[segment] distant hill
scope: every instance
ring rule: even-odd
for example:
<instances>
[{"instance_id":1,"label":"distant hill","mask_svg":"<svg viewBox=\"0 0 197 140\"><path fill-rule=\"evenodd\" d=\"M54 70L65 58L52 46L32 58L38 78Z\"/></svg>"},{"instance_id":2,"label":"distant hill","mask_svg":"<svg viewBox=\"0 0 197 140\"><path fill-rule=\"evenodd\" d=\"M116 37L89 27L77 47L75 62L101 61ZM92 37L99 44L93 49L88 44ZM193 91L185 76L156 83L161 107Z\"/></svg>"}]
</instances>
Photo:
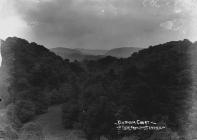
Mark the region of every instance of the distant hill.
<instances>
[{"instance_id":1,"label":"distant hill","mask_svg":"<svg viewBox=\"0 0 197 140\"><path fill-rule=\"evenodd\" d=\"M111 56L119 58L126 58L131 56L131 54L140 50L140 48L130 47L120 47L122 48L117 48L109 50L109 51L104 55Z\"/></svg>"},{"instance_id":2,"label":"distant hill","mask_svg":"<svg viewBox=\"0 0 197 140\"><path fill-rule=\"evenodd\" d=\"M76 60L80 61L87 60L96 60L104 57L105 56L111 56L119 58L126 58L130 56L134 52L136 52L140 50L140 48L128 47L117 48L109 50L96 50L86 49L78 48L74 49L68 48L59 47L57 48L52 48L51 51L55 53L55 54L60 56L64 59L70 59L72 61Z\"/></svg>"},{"instance_id":3,"label":"distant hill","mask_svg":"<svg viewBox=\"0 0 197 140\"><path fill-rule=\"evenodd\" d=\"M114 127L114 122L120 118L130 118L133 120L152 120L165 125L166 128L175 132L184 132L185 126L191 121L187 119L192 115L187 112L190 107L190 102L193 101L191 92L195 85L191 77L195 76L196 61L195 57L197 44L193 44L189 40L177 41L173 41L143 49L127 58L120 59L110 56L95 61L75 62L64 61L61 57L56 55L43 46L35 43L30 43L26 40L14 37L15 38L7 38L2 45L2 54L3 62L1 68L5 68L8 73L9 81L8 93L9 97L7 116L9 129L15 131L7 132L9 136L18 130L23 130L19 132L19 140L22 135L26 136L26 130L30 130L34 131L38 128L40 132L42 128L46 138L53 139L64 139L65 130L72 130L77 128L85 133L85 138L89 140L99 139L100 136L106 136L115 139L128 135L138 135L140 139L149 139L149 135L141 131L142 136L137 132L130 133L125 132L120 135L114 135L117 131ZM71 49L60 49L57 50L65 55L72 53L85 55L81 52L75 51ZM52 135L45 134L45 130L52 132L54 128L55 130ZM69 134L65 139L72 139ZM190 64L191 58L195 60ZM196 121L196 115L192 121ZM0 69L0 79L1 73L3 69ZM55 104L59 106L50 107ZM117 54L121 53L120 49ZM4 113L0 111L0 115Z\"/></svg>"},{"instance_id":4,"label":"distant hill","mask_svg":"<svg viewBox=\"0 0 197 140\"><path fill-rule=\"evenodd\" d=\"M79 60L77 61L90 60L96 60L103 57L103 56L98 55L102 53L101 52L100 50L96 51L98 50L93 50L79 49L75 49L65 48L59 47L57 48L52 48L51 51L55 53L55 54L60 56L64 59L69 59L70 61ZM98 53L98 54L96 53L97 51Z\"/></svg>"},{"instance_id":5,"label":"distant hill","mask_svg":"<svg viewBox=\"0 0 197 140\"><path fill-rule=\"evenodd\" d=\"M78 50L82 53L88 55L106 55L104 54L108 52L108 50L100 50L86 49L81 48L77 48L74 50Z\"/></svg>"},{"instance_id":6,"label":"distant hill","mask_svg":"<svg viewBox=\"0 0 197 140\"><path fill-rule=\"evenodd\" d=\"M59 47L57 48L52 48L51 51L55 53L55 54L60 56L65 59L69 59L67 58L70 57L74 54L82 55L80 51L74 49L66 48Z\"/></svg>"}]
</instances>

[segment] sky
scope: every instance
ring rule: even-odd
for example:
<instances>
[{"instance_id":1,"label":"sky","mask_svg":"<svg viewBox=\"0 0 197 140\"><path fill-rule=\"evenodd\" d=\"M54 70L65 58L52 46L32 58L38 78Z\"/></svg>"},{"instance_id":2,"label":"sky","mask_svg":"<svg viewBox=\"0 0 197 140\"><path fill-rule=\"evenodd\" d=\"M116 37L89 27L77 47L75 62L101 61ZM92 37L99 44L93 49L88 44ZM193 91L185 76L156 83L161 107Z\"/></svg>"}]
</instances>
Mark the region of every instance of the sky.
<instances>
[{"instance_id":1,"label":"sky","mask_svg":"<svg viewBox=\"0 0 197 140\"><path fill-rule=\"evenodd\" d=\"M120 47L146 47L174 40L188 39L192 41L197 41L197 0L0 0L0 38L5 39L10 36L17 36L26 39L31 42L35 42L43 45L49 48L60 47L95 49L110 49Z\"/></svg>"}]
</instances>

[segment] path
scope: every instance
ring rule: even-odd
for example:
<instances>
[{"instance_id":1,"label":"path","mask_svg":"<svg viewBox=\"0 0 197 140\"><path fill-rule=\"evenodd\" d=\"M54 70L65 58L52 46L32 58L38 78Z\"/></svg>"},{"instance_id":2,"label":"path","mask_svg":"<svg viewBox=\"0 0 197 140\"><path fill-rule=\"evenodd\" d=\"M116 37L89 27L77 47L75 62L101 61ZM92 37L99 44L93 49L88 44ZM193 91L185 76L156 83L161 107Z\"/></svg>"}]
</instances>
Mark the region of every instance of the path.
<instances>
[{"instance_id":1,"label":"path","mask_svg":"<svg viewBox=\"0 0 197 140\"><path fill-rule=\"evenodd\" d=\"M46 140L85 140L77 137L77 132L72 130L65 130L62 124L62 117L61 105L57 105L49 108L47 113L41 115L37 118L36 118L35 122L39 123L42 126L44 135L45 135Z\"/></svg>"}]
</instances>

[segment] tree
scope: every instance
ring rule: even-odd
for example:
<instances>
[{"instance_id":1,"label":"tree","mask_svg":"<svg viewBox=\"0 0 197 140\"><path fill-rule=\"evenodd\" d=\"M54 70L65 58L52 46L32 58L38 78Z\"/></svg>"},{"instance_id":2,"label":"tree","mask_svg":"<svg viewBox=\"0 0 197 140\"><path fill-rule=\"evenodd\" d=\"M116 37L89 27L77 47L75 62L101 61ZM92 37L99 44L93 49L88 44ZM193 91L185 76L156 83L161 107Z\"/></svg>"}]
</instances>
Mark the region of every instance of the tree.
<instances>
[{"instance_id":1,"label":"tree","mask_svg":"<svg viewBox=\"0 0 197 140\"><path fill-rule=\"evenodd\" d=\"M20 102L19 100L16 104L16 114L19 119L22 123L25 123L29 121L34 118L35 114L36 114L35 105L33 102L25 100L21 100Z\"/></svg>"},{"instance_id":2,"label":"tree","mask_svg":"<svg viewBox=\"0 0 197 140\"><path fill-rule=\"evenodd\" d=\"M42 129L40 125L34 122L30 122L26 124L22 127L21 132L19 138L21 140L43 140L45 139L43 134Z\"/></svg>"}]
</instances>

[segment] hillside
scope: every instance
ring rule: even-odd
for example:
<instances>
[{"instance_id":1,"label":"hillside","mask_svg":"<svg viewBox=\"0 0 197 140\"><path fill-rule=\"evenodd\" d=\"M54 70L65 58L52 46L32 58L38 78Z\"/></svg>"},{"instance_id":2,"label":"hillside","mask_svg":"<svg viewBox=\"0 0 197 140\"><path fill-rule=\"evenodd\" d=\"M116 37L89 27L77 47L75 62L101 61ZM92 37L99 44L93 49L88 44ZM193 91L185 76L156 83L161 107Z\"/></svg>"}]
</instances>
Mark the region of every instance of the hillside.
<instances>
[{"instance_id":1,"label":"hillside","mask_svg":"<svg viewBox=\"0 0 197 140\"><path fill-rule=\"evenodd\" d=\"M81 139L78 131L70 130L65 130L62 124L62 116L61 105L55 105L57 106L53 106L48 109L48 112L37 117L34 121L35 122L41 125L46 140L62 140L71 139L80 140L84 140L82 137Z\"/></svg>"},{"instance_id":2,"label":"hillside","mask_svg":"<svg viewBox=\"0 0 197 140\"><path fill-rule=\"evenodd\" d=\"M139 48L129 47L121 47L123 48L118 48L112 49L105 53L105 55L110 56L116 57L119 58L126 58L131 56L132 54L133 53L138 51L142 49Z\"/></svg>"},{"instance_id":3,"label":"hillside","mask_svg":"<svg viewBox=\"0 0 197 140\"><path fill-rule=\"evenodd\" d=\"M109 56L93 61L91 60L83 62L70 62L61 58L43 46L18 38L7 38L2 47L3 67L7 67L10 78L9 93L10 97L8 110L10 111L9 116L12 127L17 130L25 130L27 123L35 119L44 127L44 133L49 136L46 132L51 132L54 127L60 132L55 132L51 138L57 137L62 137L64 131L76 129L82 130L88 140L98 139L101 135L111 139L126 136L126 135L139 136L144 140L151 136L153 132L147 133L143 131L130 133L122 131L118 134L114 123L118 120L149 120L159 122L164 122L168 128L174 131L183 132L184 125L188 122L187 117L188 115L187 110L189 106L188 102L190 95L188 91L191 84L189 56L192 43L188 40L176 41L172 41L147 48L134 53L129 58L118 58ZM62 103L62 108L55 108ZM12 120L13 116L16 119Z\"/></svg>"},{"instance_id":4,"label":"hillside","mask_svg":"<svg viewBox=\"0 0 197 140\"><path fill-rule=\"evenodd\" d=\"M60 48L52 48L51 51L55 53L55 54L60 56L64 59L69 59L70 61L79 60L77 61L90 60L96 60L103 57L104 56L99 55L102 54L103 54L101 49L101 51L94 50L78 49L63 48L59 47Z\"/></svg>"},{"instance_id":5,"label":"hillside","mask_svg":"<svg viewBox=\"0 0 197 140\"><path fill-rule=\"evenodd\" d=\"M59 47L50 49L52 51L63 58L67 58L66 57L71 55L72 54L77 54L81 55L83 54L79 51L74 49L66 48Z\"/></svg>"},{"instance_id":6,"label":"hillside","mask_svg":"<svg viewBox=\"0 0 197 140\"><path fill-rule=\"evenodd\" d=\"M109 50L100 50L86 49L81 48L77 48L74 50L78 50L82 53L86 55L103 55Z\"/></svg>"},{"instance_id":7,"label":"hillside","mask_svg":"<svg viewBox=\"0 0 197 140\"><path fill-rule=\"evenodd\" d=\"M64 59L70 59L70 61L79 60L77 61L90 60L97 60L106 56L111 56L119 58L126 58L131 56L132 54L132 53L136 52L140 50L140 48L128 47L117 48L109 50L98 50L84 49L80 49L78 48L74 49L58 47L59 48L55 48L49 49L57 55L61 56Z\"/></svg>"}]
</instances>

